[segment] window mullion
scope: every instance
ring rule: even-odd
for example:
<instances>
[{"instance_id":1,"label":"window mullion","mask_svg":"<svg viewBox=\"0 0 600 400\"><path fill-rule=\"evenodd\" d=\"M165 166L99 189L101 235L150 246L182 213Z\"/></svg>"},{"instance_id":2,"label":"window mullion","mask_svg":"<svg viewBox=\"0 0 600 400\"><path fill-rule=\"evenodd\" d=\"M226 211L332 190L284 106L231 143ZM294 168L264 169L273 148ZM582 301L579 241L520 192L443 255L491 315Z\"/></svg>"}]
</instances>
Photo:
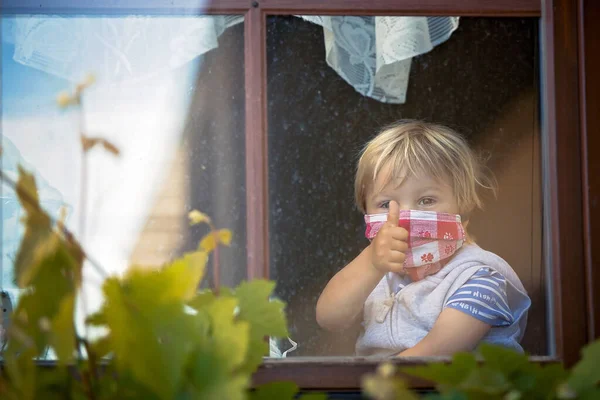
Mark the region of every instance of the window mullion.
<instances>
[{"instance_id":1,"label":"window mullion","mask_svg":"<svg viewBox=\"0 0 600 400\"><path fill-rule=\"evenodd\" d=\"M268 171L266 91L266 16L258 3L254 1L253 5L245 15L245 75L246 111L245 115L246 177L247 262L247 279L267 278L269 270L268 227Z\"/></svg>"}]
</instances>

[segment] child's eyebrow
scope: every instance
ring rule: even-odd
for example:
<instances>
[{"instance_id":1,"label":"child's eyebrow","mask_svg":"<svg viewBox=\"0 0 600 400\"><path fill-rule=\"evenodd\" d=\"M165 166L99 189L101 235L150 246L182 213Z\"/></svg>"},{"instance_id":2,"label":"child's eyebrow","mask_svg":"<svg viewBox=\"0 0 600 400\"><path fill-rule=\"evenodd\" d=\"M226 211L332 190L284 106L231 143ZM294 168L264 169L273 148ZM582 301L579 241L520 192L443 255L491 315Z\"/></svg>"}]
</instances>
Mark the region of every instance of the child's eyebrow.
<instances>
[{"instance_id":1,"label":"child's eyebrow","mask_svg":"<svg viewBox=\"0 0 600 400\"><path fill-rule=\"evenodd\" d=\"M423 188L421 188L421 191L440 191L440 190L439 186L427 186Z\"/></svg>"},{"instance_id":2,"label":"child's eyebrow","mask_svg":"<svg viewBox=\"0 0 600 400\"><path fill-rule=\"evenodd\" d=\"M378 192L380 193L376 193L370 196L370 200L373 201L378 201L386 199L391 198L391 195L389 195L383 192Z\"/></svg>"}]
</instances>

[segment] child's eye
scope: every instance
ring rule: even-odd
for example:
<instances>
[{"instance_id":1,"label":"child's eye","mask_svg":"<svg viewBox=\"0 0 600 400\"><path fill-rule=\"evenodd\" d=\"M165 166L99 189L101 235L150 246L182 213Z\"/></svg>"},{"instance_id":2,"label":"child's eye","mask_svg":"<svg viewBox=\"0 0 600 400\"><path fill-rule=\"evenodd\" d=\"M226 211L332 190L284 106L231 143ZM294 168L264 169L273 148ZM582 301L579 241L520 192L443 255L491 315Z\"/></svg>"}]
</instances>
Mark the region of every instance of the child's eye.
<instances>
[{"instance_id":1,"label":"child's eye","mask_svg":"<svg viewBox=\"0 0 600 400\"><path fill-rule=\"evenodd\" d=\"M390 201L384 201L380 203L378 207L381 208L388 209L389 207L389 205Z\"/></svg>"},{"instance_id":2,"label":"child's eye","mask_svg":"<svg viewBox=\"0 0 600 400\"><path fill-rule=\"evenodd\" d=\"M419 206L431 206L435 204L436 202L436 200L434 198L430 197L427 197L420 199L418 203Z\"/></svg>"}]
</instances>

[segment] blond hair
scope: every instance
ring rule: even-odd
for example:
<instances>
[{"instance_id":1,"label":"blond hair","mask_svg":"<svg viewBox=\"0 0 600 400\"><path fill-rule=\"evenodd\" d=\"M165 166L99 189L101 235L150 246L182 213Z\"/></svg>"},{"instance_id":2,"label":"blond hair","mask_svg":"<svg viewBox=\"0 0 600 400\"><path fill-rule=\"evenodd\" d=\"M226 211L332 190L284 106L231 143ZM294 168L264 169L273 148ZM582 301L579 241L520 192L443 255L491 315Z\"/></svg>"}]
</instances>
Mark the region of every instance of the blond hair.
<instances>
[{"instance_id":1,"label":"blond hair","mask_svg":"<svg viewBox=\"0 0 600 400\"><path fill-rule=\"evenodd\" d=\"M445 126L418 121L403 120L385 128L363 148L359 159L355 181L355 199L358 207L364 214L366 210L367 195L372 189L378 174L384 166L391 165L391 171L384 185L393 180L402 180L401 173L409 173L416 176L424 173L442 182L450 183L461 214L467 220L472 210L484 207L478 189L489 189L496 195L496 181L460 134Z\"/></svg>"}]
</instances>

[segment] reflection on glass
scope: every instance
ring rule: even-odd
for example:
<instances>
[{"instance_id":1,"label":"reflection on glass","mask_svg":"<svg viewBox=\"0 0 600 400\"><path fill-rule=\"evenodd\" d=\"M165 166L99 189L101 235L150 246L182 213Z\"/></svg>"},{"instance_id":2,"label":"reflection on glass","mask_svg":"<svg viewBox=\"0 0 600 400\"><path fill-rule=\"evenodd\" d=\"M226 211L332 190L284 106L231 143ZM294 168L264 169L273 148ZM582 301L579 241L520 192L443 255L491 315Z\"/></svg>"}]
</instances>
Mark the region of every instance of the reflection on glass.
<instances>
[{"instance_id":1,"label":"reflection on glass","mask_svg":"<svg viewBox=\"0 0 600 400\"><path fill-rule=\"evenodd\" d=\"M367 245L363 215L355 208L353 188L357 156L362 146L384 126L400 119L420 119L447 125L464 134L469 144L484 160L498 180L498 199L486 195L484 211L474 213L469 220L469 232L480 246L503 257L518 274L532 301L522 347L531 354L547 354L546 309L542 249L538 107L537 19L447 18L447 30L427 45L425 40L441 32L432 28L435 21L420 18L412 23L406 19L359 17L316 18L308 22L296 17L269 17L268 22L268 40L270 259L271 277L277 280L278 296L287 302L291 337L299 347L286 356L323 355L352 355L361 326L358 322L341 333L330 334L319 328L315 316L316 302L324 287L334 274L358 255ZM381 79L376 76L385 60L408 64L408 69L388 71L384 81L397 83L397 97L383 95L375 90ZM363 81L353 79L335 60L364 72ZM411 51L407 46L411 43L423 51ZM404 53L404 61L390 57Z\"/></svg>"},{"instance_id":2,"label":"reflection on glass","mask_svg":"<svg viewBox=\"0 0 600 400\"><path fill-rule=\"evenodd\" d=\"M187 214L191 209L199 209L210 215L218 227L227 227L236 233L231 248L221 251L221 284L232 286L245 277L245 230L243 16L158 17L130 16L83 17L4 16L2 20L2 169L15 179L19 163L35 174L40 190L41 203L52 216L58 217L61 206L67 209L67 226L82 242L87 251L109 273L121 274L131 265L158 266L194 248L206 231L188 225ZM2 185L2 241L1 288L15 301L19 294L13 282L13 260L23 233L19 219L23 212L13 190ZM84 93L81 107L61 111L56 103L57 93L70 90L92 73L96 80ZM80 129L88 136L106 139L121 151L118 157L95 148L89 152L85 164L85 196L81 194L83 163L80 138ZM84 268L88 313L99 306L101 277L92 269Z\"/></svg>"}]
</instances>

